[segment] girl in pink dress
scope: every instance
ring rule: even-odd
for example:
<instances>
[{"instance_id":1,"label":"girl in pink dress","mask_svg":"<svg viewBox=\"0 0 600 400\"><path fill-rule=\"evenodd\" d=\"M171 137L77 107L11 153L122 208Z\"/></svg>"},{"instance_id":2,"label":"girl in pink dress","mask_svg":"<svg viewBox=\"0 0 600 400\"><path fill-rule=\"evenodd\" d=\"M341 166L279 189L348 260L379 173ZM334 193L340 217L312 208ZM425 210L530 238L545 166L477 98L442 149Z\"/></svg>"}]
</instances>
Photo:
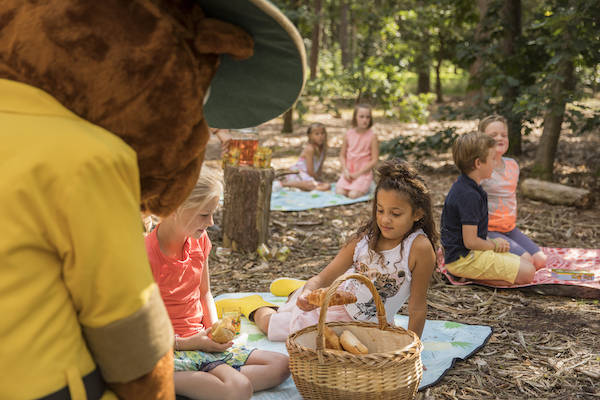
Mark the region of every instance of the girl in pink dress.
<instances>
[{"instance_id":1,"label":"girl in pink dress","mask_svg":"<svg viewBox=\"0 0 600 400\"><path fill-rule=\"evenodd\" d=\"M372 116L371 107L365 104L358 104L354 110L352 122L352 128L347 131L343 141L340 154L340 158L342 169L342 175L339 179L336 185L336 193L352 198L356 198L362 196L367 193L373 180L372 168L378 163L379 149L377 137L375 133L371 128L373 123Z\"/></svg>"}]
</instances>

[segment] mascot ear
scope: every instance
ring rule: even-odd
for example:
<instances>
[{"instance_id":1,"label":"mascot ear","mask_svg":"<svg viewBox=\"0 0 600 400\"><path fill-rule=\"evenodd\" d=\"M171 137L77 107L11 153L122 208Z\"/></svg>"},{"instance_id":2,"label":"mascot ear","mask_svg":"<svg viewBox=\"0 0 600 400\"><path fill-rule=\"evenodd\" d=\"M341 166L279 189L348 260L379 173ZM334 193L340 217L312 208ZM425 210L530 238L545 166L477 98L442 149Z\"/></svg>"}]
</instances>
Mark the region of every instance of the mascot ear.
<instances>
[{"instance_id":1,"label":"mascot ear","mask_svg":"<svg viewBox=\"0 0 600 400\"><path fill-rule=\"evenodd\" d=\"M239 60L250 58L253 54L254 41L251 36L241 28L223 21L209 18L205 18L199 22L196 28L197 30L194 45L197 51L202 54L229 54L234 58Z\"/></svg>"}]
</instances>

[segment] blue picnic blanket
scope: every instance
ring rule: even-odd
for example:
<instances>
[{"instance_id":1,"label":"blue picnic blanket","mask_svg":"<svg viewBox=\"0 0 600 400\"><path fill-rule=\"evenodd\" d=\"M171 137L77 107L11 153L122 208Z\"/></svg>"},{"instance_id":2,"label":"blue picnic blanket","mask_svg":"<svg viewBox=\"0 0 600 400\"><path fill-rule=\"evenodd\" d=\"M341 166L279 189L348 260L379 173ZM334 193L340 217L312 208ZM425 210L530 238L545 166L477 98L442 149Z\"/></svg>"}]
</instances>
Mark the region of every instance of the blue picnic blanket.
<instances>
[{"instance_id":1,"label":"blue picnic blanket","mask_svg":"<svg viewBox=\"0 0 600 400\"><path fill-rule=\"evenodd\" d=\"M371 187L370 191L365 195L358 198L352 199L335 193L335 182L329 191L321 191L315 190L308 192L293 188L282 187L274 185L271 197L271 211L300 211L310 209L321 208L349 204L360 202L369 201L372 197L374 189L374 183Z\"/></svg>"},{"instance_id":2,"label":"blue picnic blanket","mask_svg":"<svg viewBox=\"0 0 600 400\"><path fill-rule=\"evenodd\" d=\"M454 364L456 360L464 360L482 348L492 334L491 326L472 325L448 321L435 321L427 320L424 329L421 339L424 345L424 349L421 356L425 368L419 390L435 385ZM252 322L242 317L241 333L233 342L255 348L288 354L284 342L271 342L266 337ZM291 377L275 388L255 393L252 399L263 400L301 400L300 396ZM270 293L233 293L216 296L215 300L230 298L237 298L255 294L261 295L265 300L277 305L284 304L287 298L274 296ZM396 325L407 329L408 321L408 316L396 315L395 320Z\"/></svg>"}]
</instances>

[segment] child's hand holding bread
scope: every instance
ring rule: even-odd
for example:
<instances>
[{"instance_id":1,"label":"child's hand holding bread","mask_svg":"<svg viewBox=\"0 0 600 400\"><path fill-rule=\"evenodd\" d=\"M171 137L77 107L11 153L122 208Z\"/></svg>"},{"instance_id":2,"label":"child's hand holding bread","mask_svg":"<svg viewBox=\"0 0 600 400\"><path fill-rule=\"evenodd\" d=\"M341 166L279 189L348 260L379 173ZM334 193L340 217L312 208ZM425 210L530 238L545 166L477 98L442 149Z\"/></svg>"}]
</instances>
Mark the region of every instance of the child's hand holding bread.
<instances>
[{"instance_id":1,"label":"child's hand holding bread","mask_svg":"<svg viewBox=\"0 0 600 400\"><path fill-rule=\"evenodd\" d=\"M222 319L216 322L212 325L211 330L211 334L212 340L218 343L222 344L230 342L234 339L235 335L235 327L234 327L231 319L227 317L223 317Z\"/></svg>"},{"instance_id":2,"label":"child's hand holding bread","mask_svg":"<svg viewBox=\"0 0 600 400\"><path fill-rule=\"evenodd\" d=\"M303 294L297 299L297 306L304 311L310 311L321 306L328 290L328 288L319 288ZM357 300L354 294L344 291L336 291L332 296L329 303L329 306L343 305L348 304L355 303Z\"/></svg>"}]
</instances>

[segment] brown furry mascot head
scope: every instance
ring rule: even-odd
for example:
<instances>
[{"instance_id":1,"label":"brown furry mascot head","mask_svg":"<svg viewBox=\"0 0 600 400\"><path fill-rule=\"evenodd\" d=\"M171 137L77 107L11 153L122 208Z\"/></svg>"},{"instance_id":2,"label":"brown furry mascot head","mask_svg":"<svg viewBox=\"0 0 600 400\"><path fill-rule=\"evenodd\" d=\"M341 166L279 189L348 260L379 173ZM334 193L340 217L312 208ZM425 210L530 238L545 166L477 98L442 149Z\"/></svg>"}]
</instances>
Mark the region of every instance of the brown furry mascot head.
<instances>
[{"instance_id":1,"label":"brown furry mascot head","mask_svg":"<svg viewBox=\"0 0 600 400\"><path fill-rule=\"evenodd\" d=\"M32 1L4 0L0 12L0 78L22 82L46 91L77 115L119 136L137 152L142 192L142 210L163 216L169 214L187 197L198 176L209 134L208 125L223 128L237 128L259 124L280 114L292 105L303 86L304 51L298 34L285 18L275 17L274 7L264 1L118 0L95 1L79 0ZM275 31L287 39L280 45L272 38ZM204 101L212 113L213 123L203 109Z\"/></svg>"}]
</instances>

